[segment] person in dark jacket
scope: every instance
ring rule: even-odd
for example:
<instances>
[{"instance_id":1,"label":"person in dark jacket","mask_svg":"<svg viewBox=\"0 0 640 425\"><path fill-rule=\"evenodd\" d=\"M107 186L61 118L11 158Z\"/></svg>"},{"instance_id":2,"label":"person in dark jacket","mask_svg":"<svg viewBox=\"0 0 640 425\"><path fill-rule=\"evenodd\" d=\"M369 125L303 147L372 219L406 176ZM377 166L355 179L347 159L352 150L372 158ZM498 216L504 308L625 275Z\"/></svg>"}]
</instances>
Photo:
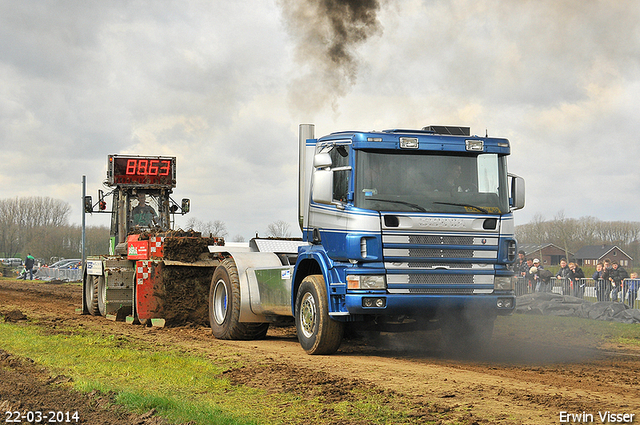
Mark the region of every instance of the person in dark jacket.
<instances>
[{"instance_id":1,"label":"person in dark jacket","mask_svg":"<svg viewBox=\"0 0 640 425\"><path fill-rule=\"evenodd\" d=\"M628 290L627 294L628 304L631 308L635 308L635 304L637 297L638 291L640 288L640 280L638 280L638 274L634 272L630 274L630 281L628 281L627 290Z\"/></svg>"},{"instance_id":2,"label":"person in dark jacket","mask_svg":"<svg viewBox=\"0 0 640 425\"><path fill-rule=\"evenodd\" d=\"M35 262L35 260L33 256L29 253L26 258L24 264L25 269L29 275L30 276L30 280L33 280L33 269ZM25 281L26 279L26 274L25 276Z\"/></svg>"},{"instance_id":3,"label":"person in dark jacket","mask_svg":"<svg viewBox=\"0 0 640 425\"><path fill-rule=\"evenodd\" d=\"M527 259L525 265L526 263L526 268L524 276L524 280L526 284L527 289L527 293L533 293L535 289L535 281L534 276L530 272L531 267L533 267L533 260L531 259Z\"/></svg>"},{"instance_id":4,"label":"person in dark jacket","mask_svg":"<svg viewBox=\"0 0 640 425\"><path fill-rule=\"evenodd\" d=\"M616 262L613 262L612 266L613 270L611 277L613 283L612 300L614 301L618 301L618 294L624 294L624 289L623 287L624 283L624 279L630 278L626 270Z\"/></svg>"},{"instance_id":5,"label":"person in dark jacket","mask_svg":"<svg viewBox=\"0 0 640 425\"><path fill-rule=\"evenodd\" d=\"M525 273L526 272L528 268L527 266L527 262L524 251L520 250L518 253L518 258L517 258L515 263L514 264L514 270L516 273L518 277L524 277Z\"/></svg>"},{"instance_id":6,"label":"person in dark jacket","mask_svg":"<svg viewBox=\"0 0 640 425\"><path fill-rule=\"evenodd\" d=\"M584 292L585 283L582 279L586 278L585 277L584 273L580 267L575 263L571 262L568 266L570 270L569 279L571 283L572 295L578 298L583 298Z\"/></svg>"},{"instance_id":7,"label":"person in dark jacket","mask_svg":"<svg viewBox=\"0 0 640 425\"><path fill-rule=\"evenodd\" d=\"M597 263L596 270L592 276L595 283L595 288L597 301L605 301L604 293L606 292L606 287L607 283L603 279L603 273L604 267L603 263Z\"/></svg>"},{"instance_id":8,"label":"person in dark jacket","mask_svg":"<svg viewBox=\"0 0 640 425\"><path fill-rule=\"evenodd\" d=\"M563 290L563 295L568 295L571 293L571 289L570 285L571 283L569 279L570 275L570 270L568 266L566 258L562 258L560 261L560 268L556 274L556 278L562 286Z\"/></svg>"},{"instance_id":9,"label":"person in dark jacket","mask_svg":"<svg viewBox=\"0 0 640 425\"><path fill-rule=\"evenodd\" d=\"M611 301L611 291L613 288L614 283L613 280L613 275L614 271L609 259L605 259L603 265L602 279L604 280L605 284L604 293L604 297L603 301Z\"/></svg>"}]
</instances>

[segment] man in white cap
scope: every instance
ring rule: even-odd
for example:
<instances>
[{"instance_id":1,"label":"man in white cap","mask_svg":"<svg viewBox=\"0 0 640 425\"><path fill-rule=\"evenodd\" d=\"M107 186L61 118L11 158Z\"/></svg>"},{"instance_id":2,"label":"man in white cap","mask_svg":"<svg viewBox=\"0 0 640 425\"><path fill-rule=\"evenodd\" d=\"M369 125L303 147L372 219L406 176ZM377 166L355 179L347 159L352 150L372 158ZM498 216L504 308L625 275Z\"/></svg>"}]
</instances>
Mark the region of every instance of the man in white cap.
<instances>
[{"instance_id":1,"label":"man in white cap","mask_svg":"<svg viewBox=\"0 0 640 425\"><path fill-rule=\"evenodd\" d=\"M535 272L531 272L532 275L534 275L534 278L537 283L536 282L536 287L535 292L547 292L546 284L543 282L540 276L539 271L543 269L543 267L540 263L540 260L536 257L533 261L533 268L535 268Z\"/></svg>"}]
</instances>

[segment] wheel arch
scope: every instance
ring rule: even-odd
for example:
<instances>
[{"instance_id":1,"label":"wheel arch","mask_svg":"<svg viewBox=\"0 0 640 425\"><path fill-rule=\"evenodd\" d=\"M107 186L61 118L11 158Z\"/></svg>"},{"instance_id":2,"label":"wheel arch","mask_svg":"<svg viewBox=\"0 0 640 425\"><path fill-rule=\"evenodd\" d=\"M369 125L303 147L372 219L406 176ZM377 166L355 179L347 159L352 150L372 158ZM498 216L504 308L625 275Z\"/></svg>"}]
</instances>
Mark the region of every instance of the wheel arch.
<instances>
[{"instance_id":1,"label":"wheel arch","mask_svg":"<svg viewBox=\"0 0 640 425\"><path fill-rule=\"evenodd\" d=\"M329 263L326 258L316 251L312 253L304 254L299 255L294 272L292 281L291 296L292 315L295 315L295 302L299 288L304 278L310 275L322 275L324 279L326 287L325 289L328 294L328 286L332 280L331 280Z\"/></svg>"}]
</instances>

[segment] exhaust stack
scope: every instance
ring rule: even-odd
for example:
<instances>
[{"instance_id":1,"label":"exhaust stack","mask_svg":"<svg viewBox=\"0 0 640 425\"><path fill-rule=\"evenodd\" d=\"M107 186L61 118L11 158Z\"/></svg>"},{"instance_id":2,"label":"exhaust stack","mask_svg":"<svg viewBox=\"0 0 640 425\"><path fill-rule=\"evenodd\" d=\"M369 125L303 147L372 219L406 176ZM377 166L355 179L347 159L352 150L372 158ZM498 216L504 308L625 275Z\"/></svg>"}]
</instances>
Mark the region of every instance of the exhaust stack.
<instances>
[{"instance_id":1,"label":"exhaust stack","mask_svg":"<svg viewBox=\"0 0 640 425\"><path fill-rule=\"evenodd\" d=\"M299 192L298 207L299 225L304 234L304 227L308 213L310 186L312 157L314 148L307 149L306 140L315 138L315 128L314 124L299 124Z\"/></svg>"}]
</instances>

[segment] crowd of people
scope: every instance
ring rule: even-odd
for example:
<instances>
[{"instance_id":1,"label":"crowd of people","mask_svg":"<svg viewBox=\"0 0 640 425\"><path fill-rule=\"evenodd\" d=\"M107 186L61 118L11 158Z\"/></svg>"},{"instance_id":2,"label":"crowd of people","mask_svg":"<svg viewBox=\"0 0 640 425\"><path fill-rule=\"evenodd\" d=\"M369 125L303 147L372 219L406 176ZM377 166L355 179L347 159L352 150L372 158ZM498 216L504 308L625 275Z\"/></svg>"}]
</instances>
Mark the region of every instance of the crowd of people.
<instances>
[{"instance_id":1,"label":"crowd of people","mask_svg":"<svg viewBox=\"0 0 640 425\"><path fill-rule=\"evenodd\" d=\"M552 278L561 283L563 295L569 295L580 298L584 297L586 284L585 275L581 268L574 262L568 262L564 257L560 261L560 267L555 275L551 271L545 270L538 258L527 259L524 252L520 251L514 267L515 272L525 283L529 292L552 292ZM596 269L592 277L595 283L595 293L597 301L616 301L623 302L628 301L629 306L633 307L640 287L640 281L637 273L629 273L621 266L617 262L606 259L602 262L597 264Z\"/></svg>"}]
</instances>

